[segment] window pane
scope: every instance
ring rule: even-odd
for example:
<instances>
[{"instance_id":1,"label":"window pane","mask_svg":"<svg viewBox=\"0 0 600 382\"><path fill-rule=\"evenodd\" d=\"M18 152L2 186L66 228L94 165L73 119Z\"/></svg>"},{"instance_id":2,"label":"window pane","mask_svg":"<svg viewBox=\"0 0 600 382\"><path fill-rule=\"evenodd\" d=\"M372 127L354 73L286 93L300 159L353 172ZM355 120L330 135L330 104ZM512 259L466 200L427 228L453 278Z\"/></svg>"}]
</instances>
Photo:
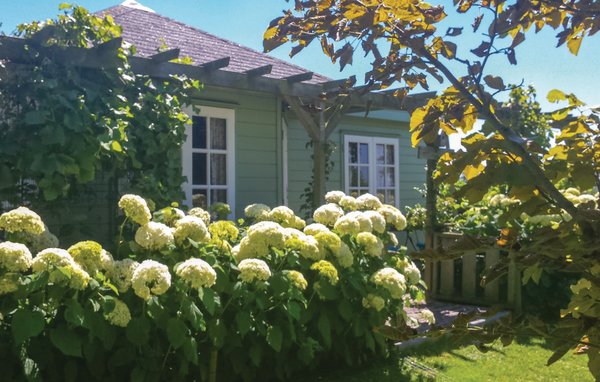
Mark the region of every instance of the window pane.
<instances>
[{"instance_id":1,"label":"window pane","mask_svg":"<svg viewBox=\"0 0 600 382\"><path fill-rule=\"evenodd\" d=\"M369 185L369 169L370 168L362 166L364 167L360 167L360 186L363 187L368 187Z\"/></svg>"},{"instance_id":2,"label":"window pane","mask_svg":"<svg viewBox=\"0 0 600 382\"><path fill-rule=\"evenodd\" d=\"M193 121L192 126L192 148L206 148L206 117L193 116L192 121Z\"/></svg>"},{"instance_id":3,"label":"window pane","mask_svg":"<svg viewBox=\"0 0 600 382\"><path fill-rule=\"evenodd\" d=\"M349 163L358 163L358 154L357 143L354 142L350 142L349 145Z\"/></svg>"},{"instance_id":4,"label":"window pane","mask_svg":"<svg viewBox=\"0 0 600 382\"><path fill-rule=\"evenodd\" d=\"M369 163L368 152L368 144L364 143L360 143L359 146L359 162L362 164L367 164Z\"/></svg>"},{"instance_id":5,"label":"window pane","mask_svg":"<svg viewBox=\"0 0 600 382\"><path fill-rule=\"evenodd\" d=\"M393 167L387 167L386 170L386 176L385 185L388 187L395 187L395 168Z\"/></svg>"},{"instance_id":6,"label":"window pane","mask_svg":"<svg viewBox=\"0 0 600 382\"><path fill-rule=\"evenodd\" d=\"M395 197L395 190L387 190L386 193L386 198L385 203L393 205L395 205L396 202Z\"/></svg>"},{"instance_id":7,"label":"window pane","mask_svg":"<svg viewBox=\"0 0 600 382\"><path fill-rule=\"evenodd\" d=\"M227 190L223 189L218 189L220 190L212 190L210 191L211 197L211 204L213 204L217 202L220 202L227 203Z\"/></svg>"},{"instance_id":8,"label":"window pane","mask_svg":"<svg viewBox=\"0 0 600 382\"><path fill-rule=\"evenodd\" d=\"M193 190L192 191L192 203L193 207L199 207L205 209L207 208L207 190L199 189L195 189Z\"/></svg>"},{"instance_id":9,"label":"window pane","mask_svg":"<svg viewBox=\"0 0 600 382\"><path fill-rule=\"evenodd\" d=\"M350 166L349 170L350 176L349 183L350 187L356 187L359 185L358 182L358 167L356 166Z\"/></svg>"},{"instance_id":10,"label":"window pane","mask_svg":"<svg viewBox=\"0 0 600 382\"><path fill-rule=\"evenodd\" d=\"M377 166L377 187L384 187L386 186L385 179L385 172L386 168L381 166Z\"/></svg>"},{"instance_id":11,"label":"window pane","mask_svg":"<svg viewBox=\"0 0 600 382\"><path fill-rule=\"evenodd\" d=\"M226 185L226 178L227 180L226 171L226 154L211 154L210 159L210 172L211 176L210 177L211 185Z\"/></svg>"},{"instance_id":12,"label":"window pane","mask_svg":"<svg viewBox=\"0 0 600 382\"><path fill-rule=\"evenodd\" d=\"M386 190L382 189L378 189L376 193L376 195L378 198L382 203L386 203Z\"/></svg>"},{"instance_id":13,"label":"window pane","mask_svg":"<svg viewBox=\"0 0 600 382\"><path fill-rule=\"evenodd\" d=\"M192 153L192 184L197 185L207 185L207 154L203 153Z\"/></svg>"},{"instance_id":14,"label":"window pane","mask_svg":"<svg viewBox=\"0 0 600 382\"><path fill-rule=\"evenodd\" d=\"M395 164L394 157L394 146L392 145L386 145L386 164Z\"/></svg>"},{"instance_id":15,"label":"window pane","mask_svg":"<svg viewBox=\"0 0 600 382\"><path fill-rule=\"evenodd\" d=\"M211 149L226 149L226 119L220 118L210 118L210 125Z\"/></svg>"},{"instance_id":16,"label":"window pane","mask_svg":"<svg viewBox=\"0 0 600 382\"><path fill-rule=\"evenodd\" d=\"M385 164L385 145L381 144L377 144L376 147L376 163L379 164Z\"/></svg>"}]
</instances>

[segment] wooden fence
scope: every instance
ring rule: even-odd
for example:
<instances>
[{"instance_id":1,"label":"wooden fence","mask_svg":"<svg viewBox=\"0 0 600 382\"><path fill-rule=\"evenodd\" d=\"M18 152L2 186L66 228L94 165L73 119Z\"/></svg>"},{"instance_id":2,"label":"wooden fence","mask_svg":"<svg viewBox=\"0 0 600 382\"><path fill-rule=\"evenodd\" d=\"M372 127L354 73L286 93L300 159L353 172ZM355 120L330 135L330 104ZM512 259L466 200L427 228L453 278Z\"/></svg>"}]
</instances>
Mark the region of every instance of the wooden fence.
<instances>
[{"instance_id":1,"label":"wooden fence","mask_svg":"<svg viewBox=\"0 0 600 382\"><path fill-rule=\"evenodd\" d=\"M499 304L519 310L521 305L521 274L514 263L509 263L508 273L491 282L486 283L485 287L481 286L482 274L486 269L494 265L504 256L508 256L507 252L496 249L492 249L485 252L477 252L473 251L467 252L461 257L456 259L436 261L426 260L424 278L429 286L429 295L434 299L480 305L490 305ZM458 238L461 234L446 233L436 234L435 242L437 246L447 247Z\"/></svg>"}]
</instances>

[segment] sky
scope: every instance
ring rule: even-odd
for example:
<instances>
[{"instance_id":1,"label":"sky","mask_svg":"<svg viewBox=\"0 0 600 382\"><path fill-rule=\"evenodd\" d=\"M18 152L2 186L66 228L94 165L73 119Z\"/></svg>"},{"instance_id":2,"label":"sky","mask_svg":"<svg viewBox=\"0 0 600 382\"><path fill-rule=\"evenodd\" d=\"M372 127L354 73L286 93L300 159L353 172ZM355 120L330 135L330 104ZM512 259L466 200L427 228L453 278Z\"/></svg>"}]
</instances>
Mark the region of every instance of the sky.
<instances>
[{"instance_id":1,"label":"sky","mask_svg":"<svg viewBox=\"0 0 600 382\"><path fill-rule=\"evenodd\" d=\"M546 93L556 88L576 95L589 105L600 105L600 34L584 40L578 56L571 55L565 46L556 49L555 31L545 30L538 34L529 33L525 42L517 48L518 66L509 65L505 57L498 57L490 61L489 74L501 75L507 83L533 84L538 89L538 98L545 110L553 108L546 100ZM262 50L262 36L270 21L291 5L284 0L142 0L142 4L164 15L257 50ZM369 60L357 60L343 72L323 54L318 44L314 44L290 60L289 45L278 48L270 54L282 59L288 60L307 69L334 79L344 78L355 73L360 82L369 67ZM0 0L0 31L10 34L19 23L49 18L59 13L58 5L65 1L47 0ZM474 14L467 18L450 14L443 27L464 26L465 34L455 39L459 46L459 55L479 45L482 37L468 33ZM120 0L80 0L76 3L93 11L97 11L118 4ZM433 4L444 4L451 7L452 0L429 0ZM442 90L447 84L440 85L432 84L432 90Z\"/></svg>"}]
</instances>

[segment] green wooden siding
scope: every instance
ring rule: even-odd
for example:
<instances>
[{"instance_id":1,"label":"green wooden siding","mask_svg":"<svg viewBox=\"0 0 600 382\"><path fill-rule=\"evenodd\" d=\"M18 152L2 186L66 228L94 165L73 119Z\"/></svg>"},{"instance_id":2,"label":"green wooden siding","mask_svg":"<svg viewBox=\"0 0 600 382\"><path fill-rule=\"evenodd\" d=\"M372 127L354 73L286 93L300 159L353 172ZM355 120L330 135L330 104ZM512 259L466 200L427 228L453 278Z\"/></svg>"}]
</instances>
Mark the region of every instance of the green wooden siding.
<instances>
[{"instance_id":1,"label":"green wooden siding","mask_svg":"<svg viewBox=\"0 0 600 382\"><path fill-rule=\"evenodd\" d=\"M201 93L197 103L200 108L204 105L213 107L230 108L235 110L235 173L236 183L235 210L237 216L242 216L244 208L249 204L259 202L273 206L281 204L283 198L282 194L281 169L280 119L278 99L275 95L210 88L206 88Z\"/></svg>"},{"instance_id":2,"label":"green wooden siding","mask_svg":"<svg viewBox=\"0 0 600 382\"><path fill-rule=\"evenodd\" d=\"M327 184L327 190L344 190L343 149L344 135L352 135L394 137L399 138L399 179L400 207L411 206L418 203L424 204L423 197L413 189L416 187L423 188L425 181L425 161L417 158L417 150L411 147L407 123L362 118L358 117L348 117L343 119L330 138L337 144L337 149L333 156L335 164ZM289 120L288 133L289 168L288 173L289 179L288 192L289 204L292 209L298 210L302 202L300 196L312 176L311 149L304 148L308 140L308 135L297 120Z\"/></svg>"}]
</instances>

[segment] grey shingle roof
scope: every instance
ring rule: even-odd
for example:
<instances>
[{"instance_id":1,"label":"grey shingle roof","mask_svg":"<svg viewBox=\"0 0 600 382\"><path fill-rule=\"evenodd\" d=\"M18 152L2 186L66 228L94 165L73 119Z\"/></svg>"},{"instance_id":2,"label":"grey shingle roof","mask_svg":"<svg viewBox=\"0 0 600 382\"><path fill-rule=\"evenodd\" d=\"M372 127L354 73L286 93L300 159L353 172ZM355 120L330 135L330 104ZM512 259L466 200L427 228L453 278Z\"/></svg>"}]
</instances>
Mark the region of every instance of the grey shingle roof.
<instances>
[{"instance_id":1,"label":"grey shingle roof","mask_svg":"<svg viewBox=\"0 0 600 382\"><path fill-rule=\"evenodd\" d=\"M230 57L230 62L228 67L221 69L225 71L242 72L269 64L273 65L272 72L264 77L280 79L293 75L307 72L308 70L228 40L224 39L164 16L150 11L124 5L119 5L97 12L101 14L110 14L118 24L122 26L122 35L124 40L136 46L137 50L136 55L147 57L157 53L159 47L166 45L170 49L179 48L181 52L180 57L190 56L195 65L202 64L226 57ZM304 83L318 83L331 80L326 77L315 73L310 81Z\"/></svg>"}]
</instances>

